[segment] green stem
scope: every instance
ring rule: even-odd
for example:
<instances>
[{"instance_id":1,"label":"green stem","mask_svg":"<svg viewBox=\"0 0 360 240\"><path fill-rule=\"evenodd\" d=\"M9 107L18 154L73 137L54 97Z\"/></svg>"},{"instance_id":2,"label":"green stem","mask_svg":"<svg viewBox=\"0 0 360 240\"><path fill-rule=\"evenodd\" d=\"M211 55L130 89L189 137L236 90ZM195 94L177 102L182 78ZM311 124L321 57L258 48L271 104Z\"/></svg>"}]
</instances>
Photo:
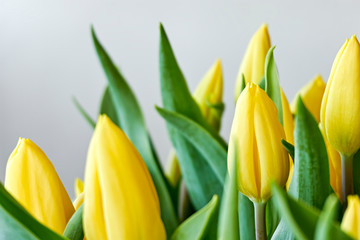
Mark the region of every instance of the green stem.
<instances>
[{"instance_id":1,"label":"green stem","mask_svg":"<svg viewBox=\"0 0 360 240\"><path fill-rule=\"evenodd\" d=\"M256 240L266 240L267 238L266 230L266 226L265 211L266 203L258 202L260 203L254 202L255 220L256 238Z\"/></svg>"},{"instance_id":2,"label":"green stem","mask_svg":"<svg viewBox=\"0 0 360 240\"><path fill-rule=\"evenodd\" d=\"M353 155L349 156L346 156L342 154L340 154L341 156L341 160L342 180L342 200L344 208L345 209L347 205L347 196L353 194L353 166Z\"/></svg>"}]
</instances>

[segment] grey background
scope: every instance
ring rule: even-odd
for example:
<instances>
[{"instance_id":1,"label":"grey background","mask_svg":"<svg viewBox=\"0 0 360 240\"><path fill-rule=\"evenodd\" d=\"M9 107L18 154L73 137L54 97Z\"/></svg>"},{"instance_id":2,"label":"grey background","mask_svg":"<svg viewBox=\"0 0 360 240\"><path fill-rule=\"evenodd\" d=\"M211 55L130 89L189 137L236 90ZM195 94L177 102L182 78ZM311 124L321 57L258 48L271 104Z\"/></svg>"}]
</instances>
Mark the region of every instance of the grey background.
<instances>
[{"instance_id":1,"label":"grey background","mask_svg":"<svg viewBox=\"0 0 360 240\"><path fill-rule=\"evenodd\" d=\"M239 66L248 42L253 34L263 22L268 22L272 43L276 45L275 56L279 71L281 84L290 102L298 89L319 72L327 80L334 56L347 37L360 32L359 3L348 1L301 1L293 2L285 1L257 2L193 0L171 1L167 0L137 1L38 1L0 0L0 161L0 181L4 179L6 162L19 137L30 138L41 147L53 163L69 194L73 197L73 182L76 177L83 177L87 149L92 131L77 111L70 99L75 95L91 115L96 119L100 98L105 85L105 78L95 53L90 36L90 24L94 24L98 36L122 71L136 94L146 118L147 124L163 163L171 146L164 122L154 110L154 104L161 105L158 68L158 22L163 22L181 67L192 91L216 58L221 58L224 72L224 99L226 106L221 133L227 140L233 116L233 89Z\"/></svg>"}]
</instances>

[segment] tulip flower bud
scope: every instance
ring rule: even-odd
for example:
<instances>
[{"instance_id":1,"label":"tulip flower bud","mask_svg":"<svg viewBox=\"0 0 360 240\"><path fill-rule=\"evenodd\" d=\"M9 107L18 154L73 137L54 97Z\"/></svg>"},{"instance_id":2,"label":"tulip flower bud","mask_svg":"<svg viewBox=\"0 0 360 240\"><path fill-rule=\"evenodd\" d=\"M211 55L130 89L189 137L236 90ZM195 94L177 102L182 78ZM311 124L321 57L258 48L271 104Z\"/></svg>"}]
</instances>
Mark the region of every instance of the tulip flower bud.
<instances>
[{"instance_id":1,"label":"tulip flower bud","mask_svg":"<svg viewBox=\"0 0 360 240\"><path fill-rule=\"evenodd\" d=\"M330 183L334 191L341 201L342 195L342 182L341 163L341 159L340 155L329 143L325 136L323 128L321 124L319 124L319 129L321 130L326 147L329 163Z\"/></svg>"},{"instance_id":2,"label":"tulip flower bud","mask_svg":"<svg viewBox=\"0 0 360 240\"><path fill-rule=\"evenodd\" d=\"M278 112L275 105L265 92L257 84L249 83L245 88L238 99L232 126L229 144L228 155L228 165L229 169L234 166L233 162L236 157L238 172L238 190L254 202L265 202L270 198L271 194L270 187L271 181L275 181L281 186L285 186L289 173L289 163L288 154L281 144L281 139L285 139L285 134L283 128L278 119Z\"/></svg>"},{"instance_id":3,"label":"tulip flower bud","mask_svg":"<svg viewBox=\"0 0 360 240\"><path fill-rule=\"evenodd\" d=\"M74 212L74 208L70 199L62 183L50 161L42 150L34 143L31 140L20 138L16 147L10 156L7 163L5 181L5 187L24 208L38 220L46 226L62 235L68 221Z\"/></svg>"},{"instance_id":4,"label":"tulip flower bud","mask_svg":"<svg viewBox=\"0 0 360 240\"><path fill-rule=\"evenodd\" d=\"M349 40L347 40L338 53L334 61L332 68L322 101L321 110L321 123L324 129L325 134L330 144L344 156L352 156L360 147L360 91L360 45L355 35Z\"/></svg>"},{"instance_id":5,"label":"tulip flower bud","mask_svg":"<svg viewBox=\"0 0 360 240\"><path fill-rule=\"evenodd\" d=\"M348 196L348 206L344 214L343 219L341 225L341 229L355 239L360 239L360 213L359 215L360 209L360 200L358 196L356 195L351 195L353 196Z\"/></svg>"},{"instance_id":6,"label":"tulip flower bud","mask_svg":"<svg viewBox=\"0 0 360 240\"><path fill-rule=\"evenodd\" d=\"M265 61L267 53L271 46L270 36L269 35L267 25L263 24L254 35L249 43L243 59L241 64L236 83L235 92L235 102L239 96L241 91L242 79L242 74L244 74L245 79L246 83L251 82L258 84L264 76L265 70Z\"/></svg>"},{"instance_id":7,"label":"tulip flower bud","mask_svg":"<svg viewBox=\"0 0 360 240\"><path fill-rule=\"evenodd\" d=\"M211 126L217 131L219 131L220 127L221 116L223 111L222 94L223 96L223 83L221 63L219 58L206 74L198 86L193 95L194 98L200 107L201 110L204 117Z\"/></svg>"},{"instance_id":8,"label":"tulip flower bud","mask_svg":"<svg viewBox=\"0 0 360 240\"><path fill-rule=\"evenodd\" d=\"M293 100L291 104L291 110L295 115L296 113L296 109L298 96L299 97L300 95L306 107L314 117L318 123L319 121L320 123L320 111L323 95L326 87L325 83L320 75L318 75L300 90L297 94Z\"/></svg>"},{"instance_id":9,"label":"tulip flower bud","mask_svg":"<svg viewBox=\"0 0 360 240\"><path fill-rule=\"evenodd\" d=\"M77 198L84 190L84 185L82 180L78 178L76 178L75 183L75 194Z\"/></svg>"},{"instance_id":10,"label":"tulip flower bud","mask_svg":"<svg viewBox=\"0 0 360 240\"><path fill-rule=\"evenodd\" d=\"M90 143L87 160L85 174L85 179L83 219L85 233L87 240L106 239L160 239L166 239L165 229L161 219L159 202L156 190L148 170L142 158L134 146L122 130L118 127L105 115L100 115Z\"/></svg>"}]
</instances>

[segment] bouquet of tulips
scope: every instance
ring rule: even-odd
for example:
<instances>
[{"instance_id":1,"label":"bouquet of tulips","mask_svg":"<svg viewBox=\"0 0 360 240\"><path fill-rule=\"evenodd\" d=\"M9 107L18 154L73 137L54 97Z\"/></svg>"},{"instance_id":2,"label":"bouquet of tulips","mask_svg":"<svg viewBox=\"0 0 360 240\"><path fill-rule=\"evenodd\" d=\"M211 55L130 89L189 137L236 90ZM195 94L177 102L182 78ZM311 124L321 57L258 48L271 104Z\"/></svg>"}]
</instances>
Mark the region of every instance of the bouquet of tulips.
<instances>
[{"instance_id":1,"label":"bouquet of tulips","mask_svg":"<svg viewBox=\"0 0 360 240\"><path fill-rule=\"evenodd\" d=\"M153 145L140 107L133 91L103 47L92 28L92 38L107 79L107 86L102 97L98 120L94 121L74 98L74 103L94 130L88 151L84 182L79 179L75 180L76 200L71 201L51 162L40 148L30 140L21 138L8 160L4 186L0 183L0 239L101 240L172 239L221 239L225 240L270 239L360 239L360 161L358 151L360 147L360 45L355 35L345 43L336 55L327 85L319 75L301 89L290 105L280 85L267 25L261 26L251 40L240 67L235 89L236 106L230 136L227 142L219 134L224 105L222 101L223 83L221 63L218 59L204 77L193 94L189 90L164 29L160 24L160 40L159 59L162 107L154 107L166 123L172 146L167 170L163 170Z\"/></svg>"}]
</instances>

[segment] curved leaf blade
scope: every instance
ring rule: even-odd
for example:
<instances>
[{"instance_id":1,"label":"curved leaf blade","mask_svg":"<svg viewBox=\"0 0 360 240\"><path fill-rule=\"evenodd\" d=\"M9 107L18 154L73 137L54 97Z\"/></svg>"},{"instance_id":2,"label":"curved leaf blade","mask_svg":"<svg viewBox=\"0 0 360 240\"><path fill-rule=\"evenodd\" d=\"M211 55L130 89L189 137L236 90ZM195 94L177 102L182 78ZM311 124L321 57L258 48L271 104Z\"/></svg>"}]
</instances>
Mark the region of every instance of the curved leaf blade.
<instances>
[{"instance_id":1,"label":"curved leaf blade","mask_svg":"<svg viewBox=\"0 0 360 240\"><path fill-rule=\"evenodd\" d=\"M219 201L218 196L214 195L210 202L200 210L195 213L190 217L186 220L179 226L171 237L171 240L181 240L185 239L190 240L194 240L203 239L206 235L209 230L209 226L211 226L212 222L215 218L218 209Z\"/></svg>"},{"instance_id":2,"label":"curved leaf blade","mask_svg":"<svg viewBox=\"0 0 360 240\"><path fill-rule=\"evenodd\" d=\"M84 238L83 226L82 222L83 210L83 204L82 204L73 215L70 219L64 231L63 235L71 240L83 240Z\"/></svg>"},{"instance_id":3,"label":"curved leaf blade","mask_svg":"<svg viewBox=\"0 0 360 240\"><path fill-rule=\"evenodd\" d=\"M116 108L112 99L111 94L109 88L109 86L106 86L106 87L103 94L100 106L100 110L99 113L102 114L106 114L117 126L121 127L120 121L119 121Z\"/></svg>"}]
</instances>

